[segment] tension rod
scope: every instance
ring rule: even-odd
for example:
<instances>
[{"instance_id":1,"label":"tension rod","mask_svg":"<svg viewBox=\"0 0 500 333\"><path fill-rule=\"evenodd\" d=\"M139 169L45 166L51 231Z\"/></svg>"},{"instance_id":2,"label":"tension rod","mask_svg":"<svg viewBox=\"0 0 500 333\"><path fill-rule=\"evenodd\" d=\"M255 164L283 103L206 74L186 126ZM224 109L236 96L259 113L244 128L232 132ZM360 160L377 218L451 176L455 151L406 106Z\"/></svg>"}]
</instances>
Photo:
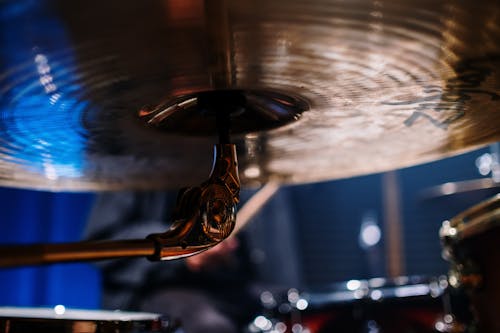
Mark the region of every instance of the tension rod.
<instances>
[{"instance_id":1,"label":"tension rod","mask_svg":"<svg viewBox=\"0 0 500 333\"><path fill-rule=\"evenodd\" d=\"M209 178L199 186L186 188L179 191L177 202L172 218L173 222L168 230L164 233L152 234L145 239L106 241L90 241L70 243L22 245L8 245L0 246L0 267L6 267L74 261L83 261L98 260L127 257L146 257L153 261L177 259L195 254L211 248L229 236L235 227L237 206L239 200L240 184L238 172L236 148L234 144L229 143L229 137L230 117L228 112L216 113L219 143L215 145L213 166Z\"/></svg>"}]
</instances>

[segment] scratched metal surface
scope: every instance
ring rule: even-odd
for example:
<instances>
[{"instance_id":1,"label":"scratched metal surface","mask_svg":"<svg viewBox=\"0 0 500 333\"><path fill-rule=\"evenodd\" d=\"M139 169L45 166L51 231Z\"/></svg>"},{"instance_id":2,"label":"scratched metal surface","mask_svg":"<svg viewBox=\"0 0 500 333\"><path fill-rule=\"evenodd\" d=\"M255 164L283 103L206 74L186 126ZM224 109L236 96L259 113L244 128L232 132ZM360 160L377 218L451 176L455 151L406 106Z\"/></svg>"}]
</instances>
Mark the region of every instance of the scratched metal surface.
<instances>
[{"instance_id":1,"label":"scratched metal surface","mask_svg":"<svg viewBox=\"0 0 500 333\"><path fill-rule=\"evenodd\" d=\"M365 174L403 167L438 159L472 149L500 139L500 11L498 1L479 0L461 1L337 1L333 0L239 1L120 1L116 0L30 1L2 0L0 8L0 185L57 190L102 190L124 188L173 188L195 183L206 178L210 169L212 144L216 139L197 133L158 130L143 121L141 112L185 95L216 89L239 89L275 92L305 100L310 105L297 121L279 128L233 135L238 147L243 185L251 185L274 178L290 183L310 182Z\"/></svg>"}]
</instances>

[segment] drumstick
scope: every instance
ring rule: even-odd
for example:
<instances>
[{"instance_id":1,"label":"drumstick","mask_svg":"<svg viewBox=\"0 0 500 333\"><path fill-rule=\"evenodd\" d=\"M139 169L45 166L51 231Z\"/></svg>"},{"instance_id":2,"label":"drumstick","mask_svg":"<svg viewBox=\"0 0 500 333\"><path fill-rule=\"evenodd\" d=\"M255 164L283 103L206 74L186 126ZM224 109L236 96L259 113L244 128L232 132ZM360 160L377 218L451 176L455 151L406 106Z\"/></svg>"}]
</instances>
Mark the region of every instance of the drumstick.
<instances>
[{"instance_id":1,"label":"drumstick","mask_svg":"<svg viewBox=\"0 0 500 333\"><path fill-rule=\"evenodd\" d=\"M278 191L280 187L279 183L275 181L271 181L267 183L252 196L240 209L237 214L236 224L234 229L230 237L235 236L245 225L251 221L251 220L262 208L274 195Z\"/></svg>"}]
</instances>

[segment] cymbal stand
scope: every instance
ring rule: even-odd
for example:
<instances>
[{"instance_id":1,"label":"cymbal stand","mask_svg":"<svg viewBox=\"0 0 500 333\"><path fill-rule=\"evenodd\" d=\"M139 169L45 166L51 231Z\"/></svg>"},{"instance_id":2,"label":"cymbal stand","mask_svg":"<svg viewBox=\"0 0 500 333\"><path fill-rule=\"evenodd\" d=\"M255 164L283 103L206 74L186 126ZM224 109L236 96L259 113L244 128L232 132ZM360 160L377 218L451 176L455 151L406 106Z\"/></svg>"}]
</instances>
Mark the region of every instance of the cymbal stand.
<instances>
[{"instance_id":1,"label":"cymbal stand","mask_svg":"<svg viewBox=\"0 0 500 333\"><path fill-rule=\"evenodd\" d=\"M237 159L236 148L234 144L229 143L230 114L224 110L216 115L219 138L219 144L215 144L213 168L208 179L199 186L186 188L179 192L171 226L166 232L150 235L145 239L106 241L91 241L55 244L13 245L0 246L0 267L42 264L60 262L97 260L126 257L146 257L153 261L181 258L201 252L214 246L229 236L235 227L236 219L236 207L239 201L240 184L237 166Z\"/></svg>"}]
</instances>

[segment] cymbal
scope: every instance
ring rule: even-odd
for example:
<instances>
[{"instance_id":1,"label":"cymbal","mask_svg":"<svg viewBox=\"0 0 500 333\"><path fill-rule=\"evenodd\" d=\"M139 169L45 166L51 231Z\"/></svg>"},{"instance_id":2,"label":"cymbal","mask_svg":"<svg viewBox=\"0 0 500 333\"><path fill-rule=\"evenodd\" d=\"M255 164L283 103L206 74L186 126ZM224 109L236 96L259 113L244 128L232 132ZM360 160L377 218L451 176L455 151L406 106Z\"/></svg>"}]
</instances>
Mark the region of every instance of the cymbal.
<instances>
[{"instance_id":1,"label":"cymbal","mask_svg":"<svg viewBox=\"0 0 500 333\"><path fill-rule=\"evenodd\" d=\"M469 180L453 182L449 182L428 188L420 192L421 199L426 200L439 199L437 198L459 195L472 195L484 192L489 197L495 194L489 192L498 192L498 188L500 188L500 183L491 178L478 178Z\"/></svg>"},{"instance_id":2,"label":"cymbal","mask_svg":"<svg viewBox=\"0 0 500 333\"><path fill-rule=\"evenodd\" d=\"M286 183L300 183L355 176L413 165L460 153L500 140L500 8L497 0L438 1L394 0L229 1L173 0L129 1L107 0L46 1L8 0L0 3L0 128L0 185L55 190L86 190L174 188L201 181L209 174L215 116L205 108L207 101L223 109L226 102L239 110L232 113L233 139L238 148L242 184L246 186L274 179Z\"/></svg>"}]
</instances>

